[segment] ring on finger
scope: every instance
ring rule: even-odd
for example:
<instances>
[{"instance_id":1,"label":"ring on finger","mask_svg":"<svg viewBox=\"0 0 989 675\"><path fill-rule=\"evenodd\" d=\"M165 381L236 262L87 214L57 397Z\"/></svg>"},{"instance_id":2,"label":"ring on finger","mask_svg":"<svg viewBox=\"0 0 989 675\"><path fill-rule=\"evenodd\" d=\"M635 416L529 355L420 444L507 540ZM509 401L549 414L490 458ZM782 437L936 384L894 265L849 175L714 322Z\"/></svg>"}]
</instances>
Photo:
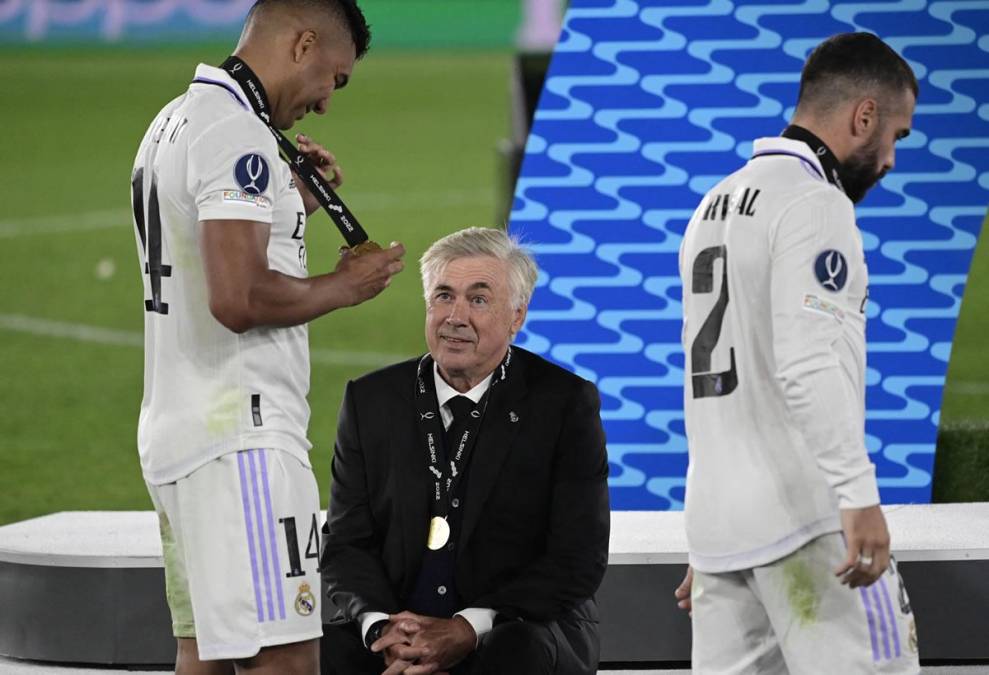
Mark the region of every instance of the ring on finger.
<instances>
[{"instance_id":1,"label":"ring on finger","mask_svg":"<svg viewBox=\"0 0 989 675\"><path fill-rule=\"evenodd\" d=\"M864 555L860 554L858 561L859 566L864 567L870 567L873 562L873 557L870 555Z\"/></svg>"}]
</instances>

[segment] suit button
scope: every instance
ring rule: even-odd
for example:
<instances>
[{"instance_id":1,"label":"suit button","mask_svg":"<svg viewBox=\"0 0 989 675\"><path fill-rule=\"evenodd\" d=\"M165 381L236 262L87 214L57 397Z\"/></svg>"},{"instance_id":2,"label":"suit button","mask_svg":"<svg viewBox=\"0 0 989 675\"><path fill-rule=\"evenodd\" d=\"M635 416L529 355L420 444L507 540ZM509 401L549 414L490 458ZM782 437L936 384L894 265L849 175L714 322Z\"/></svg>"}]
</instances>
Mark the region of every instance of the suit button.
<instances>
[{"instance_id":1,"label":"suit button","mask_svg":"<svg viewBox=\"0 0 989 675\"><path fill-rule=\"evenodd\" d=\"M460 502L459 498L453 498L451 501L451 506L454 508L459 508Z\"/></svg>"},{"instance_id":2,"label":"suit button","mask_svg":"<svg viewBox=\"0 0 989 675\"><path fill-rule=\"evenodd\" d=\"M448 589L444 586L442 585L437 588L437 593L441 596L445 595Z\"/></svg>"},{"instance_id":3,"label":"suit button","mask_svg":"<svg viewBox=\"0 0 989 675\"><path fill-rule=\"evenodd\" d=\"M446 549L449 551L453 551L454 549L454 543L455 542L451 541L446 545Z\"/></svg>"}]
</instances>

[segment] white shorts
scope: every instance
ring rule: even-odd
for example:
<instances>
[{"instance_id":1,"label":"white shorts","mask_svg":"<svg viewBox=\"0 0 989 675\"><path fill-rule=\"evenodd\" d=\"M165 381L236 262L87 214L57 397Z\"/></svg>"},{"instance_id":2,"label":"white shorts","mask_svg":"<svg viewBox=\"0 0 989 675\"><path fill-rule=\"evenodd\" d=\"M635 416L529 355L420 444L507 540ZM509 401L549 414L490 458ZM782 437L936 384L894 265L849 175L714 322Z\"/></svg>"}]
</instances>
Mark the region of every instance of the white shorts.
<instances>
[{"instance_id":1,"label":"white shorts","mask_svg":"<svg viewBox=\"0 0 989 675\"><path fill-rule=\"evenodd\" d=\"M788 556L765 566L735 572L708 574L695 570L691 595L693 636L692 659L693 672L701 674L813 674L920 673L916 627L903 582L892 561L889 570L869 588L852 589L842 585L833 573L847 554L841 533L832 533L816 538Z\"/></svg>"},{"instance_id":2,"label":"white shorts","mask_svg":"<svg viewBox=\"0 0 989 675\"><path fill-rule=\"evenodd\" d=\"M322 634L318 564L320 508L317 485L311 468L289 453L275 450L246 450L221 456L174 483L148 487L160 521L168 599L175 637L196 639L201 660L246 658L256 655L262 647L318 639Z\"/></svg>"}]
</instances>

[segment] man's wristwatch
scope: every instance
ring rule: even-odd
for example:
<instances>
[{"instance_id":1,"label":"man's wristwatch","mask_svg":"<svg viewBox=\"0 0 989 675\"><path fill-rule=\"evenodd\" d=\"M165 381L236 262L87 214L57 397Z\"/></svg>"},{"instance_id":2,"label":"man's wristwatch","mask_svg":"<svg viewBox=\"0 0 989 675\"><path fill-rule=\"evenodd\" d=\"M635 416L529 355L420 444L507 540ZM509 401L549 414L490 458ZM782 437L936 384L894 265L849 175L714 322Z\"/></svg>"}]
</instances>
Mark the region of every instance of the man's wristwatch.
<instances>
[{"instance_id":1,"label":"man's wristwatch","mask_svg":"<svg viewBox=\"0 0 989 675\"><path fill-rule=\"evenodd\" d=\"M382 619L372 624L368 630L365 637L365 644L368 649L370 649L372 644L380 638L384 628L388 625L388 620Z\"/></svg>"}]
</instances>

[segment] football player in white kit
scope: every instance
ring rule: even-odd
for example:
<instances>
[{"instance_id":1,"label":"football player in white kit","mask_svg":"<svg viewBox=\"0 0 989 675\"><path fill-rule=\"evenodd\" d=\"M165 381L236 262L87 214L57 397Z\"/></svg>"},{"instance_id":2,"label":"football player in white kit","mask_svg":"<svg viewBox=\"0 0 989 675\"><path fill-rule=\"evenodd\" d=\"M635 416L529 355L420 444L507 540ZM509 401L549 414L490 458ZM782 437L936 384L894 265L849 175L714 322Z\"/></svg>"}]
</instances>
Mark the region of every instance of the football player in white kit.
<instances>
[{"instance_id":1,"label":"football player in white kit","mask_svg":"<svg viewBox=\"0 0 989 675\"><path fill-rule=\"evenodd\" d=\"M865 315L868 281L861 237L852 207L894 164L894 143L909 133L919 85L908 64L874 34L854 33L833 36L814 49L803 70L796 113L782 137L757 139L749 163L711 189L691 218L680 249L680 270L684 286L685 412L690 461L687 476L685 518L692 572L677 591L681 606L692 608L694 672L703 674L754 673L919 673L916 629L903 583L889 554L889 537L864 439Z\"/></svg>"},{"instance_id":2,"label":"football player in white kit","mask_svg":"<svg viewBox=\"0 0 989 675\"><path fill-rule=\"evenodd\" d=\"M307 218L320 204L282 161L272 128L288 129L308 112L325 113L332 92L344 86L370 41L367 25L354 0L259 0L250 11L235 55L220 68L199 64L189 90L165 106L152 123L139 148L132 177L133 203L145 302L145 386L137 435L142 469L160 521L168 596L178 648L177 673L317 673L320 635L319 498L307 451L309 367L307 321L376 296L402 268L400 244L368 255L344 255L333 272L308 277L303 236ZM298 134L299 149L334 186L341 177L330 152Z\"/></svg>"}]
</instances>

